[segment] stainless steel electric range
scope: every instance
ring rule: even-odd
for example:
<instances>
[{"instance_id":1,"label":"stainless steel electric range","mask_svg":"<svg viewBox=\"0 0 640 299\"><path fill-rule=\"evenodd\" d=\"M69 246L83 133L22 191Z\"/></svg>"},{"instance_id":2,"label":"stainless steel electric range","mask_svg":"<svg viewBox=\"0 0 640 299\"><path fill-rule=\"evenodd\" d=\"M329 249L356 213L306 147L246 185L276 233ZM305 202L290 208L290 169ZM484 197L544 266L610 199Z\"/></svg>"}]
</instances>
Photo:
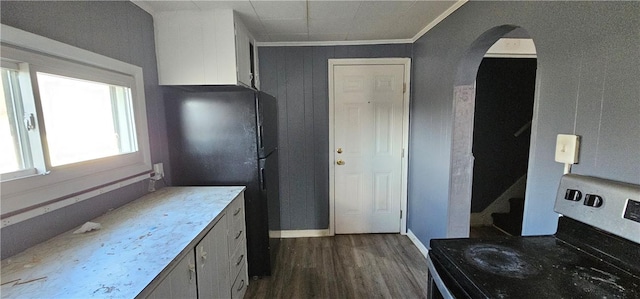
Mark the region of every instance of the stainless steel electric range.
<instances>
[{"instance_id":1,"label":"stainless steel electric range","mask_svg":"<svg viewBox=\"0 0 640 299\"><path fill-rule=\"evenodd\" d=\"M555 211L561 214L556 235L545 236L506 237L479 239L435 239L430 242L431 247L428 258L429 268L429 294L431 298L640 298L640 186L591 177L568 174L562 177L556 200Z\"/></svg>"}]
</instances>

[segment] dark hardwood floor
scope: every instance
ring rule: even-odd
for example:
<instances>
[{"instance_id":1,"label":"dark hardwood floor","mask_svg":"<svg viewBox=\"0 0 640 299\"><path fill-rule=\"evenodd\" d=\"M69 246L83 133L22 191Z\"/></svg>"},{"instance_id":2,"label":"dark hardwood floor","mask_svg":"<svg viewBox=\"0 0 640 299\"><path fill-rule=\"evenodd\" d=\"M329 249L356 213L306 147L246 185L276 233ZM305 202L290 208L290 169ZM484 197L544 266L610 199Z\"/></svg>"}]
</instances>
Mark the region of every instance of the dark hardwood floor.
<instances>
[{"instance_id":1,"label":"dark hardwood floor","mask_svg":"<svg viewBox=\"0 0 640 299\"><path fill-rule=\"evenodd\" d=\"M425 298L427 285L427 264L425 258L407 237L396 234L367 234L363 235L339 235L332 237L286 239L282 240L276 267L273 276L250 281L245 298L294 298L298 299L309 298Z\"/></svg>"}]
</instances>

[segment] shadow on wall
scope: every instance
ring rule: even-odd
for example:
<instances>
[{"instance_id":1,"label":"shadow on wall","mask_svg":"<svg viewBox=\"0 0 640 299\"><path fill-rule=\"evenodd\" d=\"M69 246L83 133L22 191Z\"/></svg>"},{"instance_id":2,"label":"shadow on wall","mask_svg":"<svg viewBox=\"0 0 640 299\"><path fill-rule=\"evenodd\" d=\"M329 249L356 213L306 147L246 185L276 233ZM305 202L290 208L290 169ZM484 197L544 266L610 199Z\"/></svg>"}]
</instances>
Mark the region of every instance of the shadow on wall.
<instances>
[{"instance_id":1,"label":"shadow on wall","mask_svg":"<svg viewBox=\"0 0 640 299\"><path fill-rule=\"evenodd\" d=\"M524 32L523 28L513 25L503 25L488 30L474 41L458 65L454 86L453 107L453 134L451 164L451 169L448 219L456 219L456 221L450 221L448 225L448 237L469 237L473 169L474 159L472 153L473 127L474 121L475 99L476 92L475 87L475 81L479 67L487 51L501 38L516 30L520 32ZM534 116L532 125L535 127L536 120ZM531 142L532 146L536 143Z\"/></svg>"}]
</instances>

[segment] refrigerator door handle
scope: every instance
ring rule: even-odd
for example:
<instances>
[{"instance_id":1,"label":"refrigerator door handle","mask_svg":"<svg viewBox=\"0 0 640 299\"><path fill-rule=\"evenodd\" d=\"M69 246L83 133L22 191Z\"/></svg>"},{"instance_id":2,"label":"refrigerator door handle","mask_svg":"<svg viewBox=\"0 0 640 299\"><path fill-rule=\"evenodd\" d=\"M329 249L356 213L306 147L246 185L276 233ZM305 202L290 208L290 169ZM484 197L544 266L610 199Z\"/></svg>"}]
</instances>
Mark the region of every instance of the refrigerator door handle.
<instances>
[{"instance_id":1,"label":"refrigerator door handle","mask_svg":"<svg viewBox=\"0 0 640 299\"><path fill-rule=\"evenodd\" d=\"M264 168L260 168L260 176L261 190L266 190L266 185L265 170Z\"/></svg>"},{"instance_id":2,"label":"refrigerator door handle","mask_svg":"<svg viewBox=\"0 0 640 299\"><path fill-rule=\"evenodd\" d=\"M259 128L259 133L258 131L259 139L259 147L260 149L264 149L263 137L264 133L264 127L260 125Z\"/></svg>"}]
</instances>

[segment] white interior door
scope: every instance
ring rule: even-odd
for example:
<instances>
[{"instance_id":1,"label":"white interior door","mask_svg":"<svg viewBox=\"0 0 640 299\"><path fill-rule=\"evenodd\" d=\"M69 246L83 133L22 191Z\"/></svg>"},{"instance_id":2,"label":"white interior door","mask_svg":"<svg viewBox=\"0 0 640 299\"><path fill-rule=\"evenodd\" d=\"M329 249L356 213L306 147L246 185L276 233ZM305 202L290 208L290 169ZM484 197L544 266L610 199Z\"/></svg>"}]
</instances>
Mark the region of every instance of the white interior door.
<instances>
[{"instance_id":1,"label":"white interior door","mask_svg":"<svg viewBox=\"0 0 640 299\"><path fill-rule=\"evenodd\" d=\"M334 125L335 165L334 169L335 201L334 217L336 234L365 233L396 233L400 231L401 219L400 211L402 188L403 103L404 99L403 91L405 71L405 65L335 65L333 71Z\"/></svg>"}]
</instances>

